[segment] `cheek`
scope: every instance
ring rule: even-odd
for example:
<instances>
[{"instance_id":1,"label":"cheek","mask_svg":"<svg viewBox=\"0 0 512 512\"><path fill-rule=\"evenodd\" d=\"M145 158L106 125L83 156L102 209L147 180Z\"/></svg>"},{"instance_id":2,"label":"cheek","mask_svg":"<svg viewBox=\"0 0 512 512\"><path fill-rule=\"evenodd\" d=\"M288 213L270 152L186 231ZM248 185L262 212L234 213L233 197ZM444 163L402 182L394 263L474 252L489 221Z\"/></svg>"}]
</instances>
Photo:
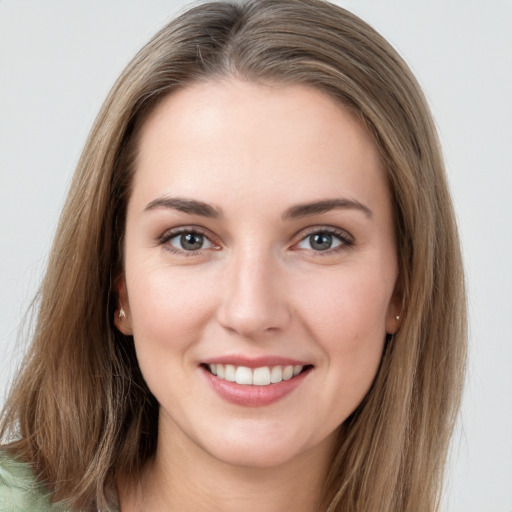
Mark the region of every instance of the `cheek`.
<instances>
[{"instance_id":1,"label":"cheek","mask_svg":"<svg viewBox=\"0 0 512 512\"><path fill-rule=\"evenodd\" d=\"M301 295L307 299L302 302L303 320L333 367L338 368L345 379L368 381L370 373L372 380L380 361L386 335L386 321L388 305L392 291L390 284L385 282L377 272L374 276L367 268L360 272L356 270L328 275L321 279L317 276L313 282L307 284Z\"/></svg>"},{"instance_id":2,"label":"cheek","mask_svg":"<svg viewBox=\"0 0 512 512\"><path fill-rule=\"evenodd\" d=\"M172 349L178 351L184 351L194 337L194 333L198 333L209 319L212 307L212 293L211 280L201 279L196 268L194 278L188 278L188 274L181 269L178 273L172 267L158 266L149 269L142 264L138 268L145 271L135 271L131 280L129 273L127 281L134 339L139 351L146 346L159 347L163 350Z\"/></svg>"},{"instance_id":3,"label":"cheek","mask_svg":"<svg viewBox=\"0 0 512 512\"><path fill-rule=\"evenodd\" d=\"M300 294L305 297L304 308L309 311L308 316L328 338L342 334L356 341L367 333L378 331L385 336L385 322L392 289L378 274L373 275L365 268L366 272L349 272L327 274L321 279L317 276L309 283L304 284L306 289Z\"/></svg>"}]
</instances>

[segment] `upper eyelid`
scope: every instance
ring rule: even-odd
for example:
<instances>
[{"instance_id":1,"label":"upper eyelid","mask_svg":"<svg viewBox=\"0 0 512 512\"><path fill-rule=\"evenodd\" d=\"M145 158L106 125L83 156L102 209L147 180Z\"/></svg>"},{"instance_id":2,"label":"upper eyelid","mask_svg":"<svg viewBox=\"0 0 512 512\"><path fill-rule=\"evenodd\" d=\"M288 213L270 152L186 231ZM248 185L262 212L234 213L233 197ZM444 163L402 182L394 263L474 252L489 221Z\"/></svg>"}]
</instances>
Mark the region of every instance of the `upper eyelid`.
<instances>
[{"instance_id":1,"label":"upper eyelid","mask_svg":"<svg viewBox=\"0 0 512 512\"><path fill-rule=\"evenodd\" d=\"M317 257L328 257L326 256L337 254L343 251L353 248L355 241L354 237L350 233L343 229L330 226L318 226L301 231L297 236L297 238L290 247L290 250L295 251L305 251ZM337 237L341 241L339 245L330 248L323 251L318 251L313 249L299 247L301 243L303 243L308 238L317 233L325 233Z\"/></svg>"},{"instance_id":2,"label":"upper eyelid","mask_svg":"<svg viewBox=\"0 0 512 512\"><path fill-rule=\"evenodd\" d=\"M179 227L171 228L165 231L157 240L159 246L172 253L183 256L190 257L201 254L203 251L220 250L220 244L214 240L212 236L206 233L203 229L196 227L181 226ZM189 251L175 247L170 242L175 238L185 233L196 233L208 240L211 245L212 246Z\"/></svg>"},{"instance_id":3,"label":"upper eyelid","mask_svg":"<svg viewBox=\"0 0 512 512\"><path fill-rule=\"evenodd\" d=\"M292 246L315 233L328 233L337 236L343 240L352 243L354 242L354 238L347 230L337 227L326 225L314 225L302 229L292 237ZM221 241L220 237L214 235L208 230L199 226L189 225L186 225L168 229L158 238L160 243L164 243L177 236L183 233L198 233L206 238L215 246L223 245Z\"/></svg>"},{"instance_id":4,"label":"upper eyelid","mask_svg":"<svg viewBox=\"0 0 512 512\"><path fill-rule=\"evenodd\" d=\"M168 229L161 234L158 238L161 241L167 241L181 234L186 233L196 233L201 235L208 239L211 243L216 244L215 237L209 231L204 229L197 226L181 226L177 227Z\"/></svg>"},{"instance_id":5,"label":"upper eyelid","mask_svg":"<svg viewBox=\"0 0 512 512\"><path fill-rule=\"evenodd\" d=\"M295 236L299 241L313 234L318 233L324 233L333 234L338 236L349 240L353 243L354 238L348 231L344 229L331 226L323 226L320 225L316 226L312 226L304 229L298 232Z\"/></svg>"}]
</instances>

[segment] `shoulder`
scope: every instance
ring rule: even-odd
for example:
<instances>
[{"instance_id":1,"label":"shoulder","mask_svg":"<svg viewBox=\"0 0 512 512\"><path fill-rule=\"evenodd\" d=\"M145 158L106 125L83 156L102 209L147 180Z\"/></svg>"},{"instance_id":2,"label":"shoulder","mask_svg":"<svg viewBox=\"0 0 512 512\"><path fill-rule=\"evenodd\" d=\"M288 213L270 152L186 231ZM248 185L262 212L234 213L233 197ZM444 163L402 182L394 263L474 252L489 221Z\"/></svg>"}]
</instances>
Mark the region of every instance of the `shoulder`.
<instances>
[{"instance_id":1,"label":"shoulder","mask_svg":"<svg viewBox=\"0 0 512 512\"><path fill-rule=\"evenodd\" d=\"M49 498L49 494L43 484L37 482L29 465L11 456L4 450L0 448L0 512L46 512L62 510L56 506L50 504Z\"/></svg>"}]
</instances>

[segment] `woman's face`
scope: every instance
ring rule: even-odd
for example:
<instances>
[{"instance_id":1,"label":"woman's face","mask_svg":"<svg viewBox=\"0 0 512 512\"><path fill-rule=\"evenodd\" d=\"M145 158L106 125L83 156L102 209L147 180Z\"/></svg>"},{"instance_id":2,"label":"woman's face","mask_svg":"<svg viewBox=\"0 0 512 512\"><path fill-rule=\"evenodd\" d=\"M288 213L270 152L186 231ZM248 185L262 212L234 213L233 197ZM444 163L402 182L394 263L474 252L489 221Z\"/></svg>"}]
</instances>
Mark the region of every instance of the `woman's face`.
<instances>
[{"instance_id":1,"label":"woman's face","mask_svg":"<svg viewBox=\"0 0 512 512\"><path fill-rule=\"evenodd\" d=\"M160 405L159 445L175 439L201 453L235 465L273 466L307 454L330 454L337 427L354 411L368 391L377 372L387 332L394 332L399 305L394 292L397 275L391 201L379 153L359 121L326 94L304 86L262 86L233 79L192 85L165 98L142 128L131 199L128 205L125 246L125 274L118 293L127 317L116 321L122 331L133 336L142 374Z\"/></svg>"}]
</instances>

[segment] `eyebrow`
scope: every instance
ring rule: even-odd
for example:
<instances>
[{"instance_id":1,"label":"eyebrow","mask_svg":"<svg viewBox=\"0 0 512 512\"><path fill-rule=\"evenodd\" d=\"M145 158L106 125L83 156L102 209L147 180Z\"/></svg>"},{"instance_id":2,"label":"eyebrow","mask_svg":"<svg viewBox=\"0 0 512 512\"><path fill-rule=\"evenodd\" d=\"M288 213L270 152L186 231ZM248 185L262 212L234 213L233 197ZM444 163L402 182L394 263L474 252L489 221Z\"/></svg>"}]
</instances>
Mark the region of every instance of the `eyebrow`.
<instances>
[{"instance_id":1,"label":"eyebrow","mask_svg":"<svg viewBox=\"0 0 512 512\"><path fill-rule=\"evenodd\" d=\"M334 209L353 209L361 211L368 217L371 218L373 214L371 210L360 202L356 200L344 198L335 198L296 205L288 209L282 216L283 220L299 218L319 214L325 213ZM162 208L174 209L186 213L212 218L218 218L223 215L222 210L207 203L191 199L176 197L163 196L152 201L145 207L145 211L149 211Z\"/></svg>"},{"instance_id":2,"label":"eyebrow","mask_svg":"<svg viewBox=\"0 0 512 512\"><path fill-rule=\"evenodd\" d=\"M301 204L291 207L284 213L283 218L285 220L289 218L298 218L325 213L334 209L354 209L363 212L367 217L371 218L373 215L372 211L366 206L356 200L345 198L334 198L314 202Z\"/></svg>"},{"instance_id":3,"label":"eyebrow","mask_svg":"<svg viewBox=\"0 0 512 512\"><path fill-rule=\"evenodd\" d=\"M203 202L191 199L175 197L163 196L152 201L146 206L144 211L149 211L162 208L174 209L186 213L212 218L217 218L222 216L222 210Z\"/></svg>"}]
</instances>

